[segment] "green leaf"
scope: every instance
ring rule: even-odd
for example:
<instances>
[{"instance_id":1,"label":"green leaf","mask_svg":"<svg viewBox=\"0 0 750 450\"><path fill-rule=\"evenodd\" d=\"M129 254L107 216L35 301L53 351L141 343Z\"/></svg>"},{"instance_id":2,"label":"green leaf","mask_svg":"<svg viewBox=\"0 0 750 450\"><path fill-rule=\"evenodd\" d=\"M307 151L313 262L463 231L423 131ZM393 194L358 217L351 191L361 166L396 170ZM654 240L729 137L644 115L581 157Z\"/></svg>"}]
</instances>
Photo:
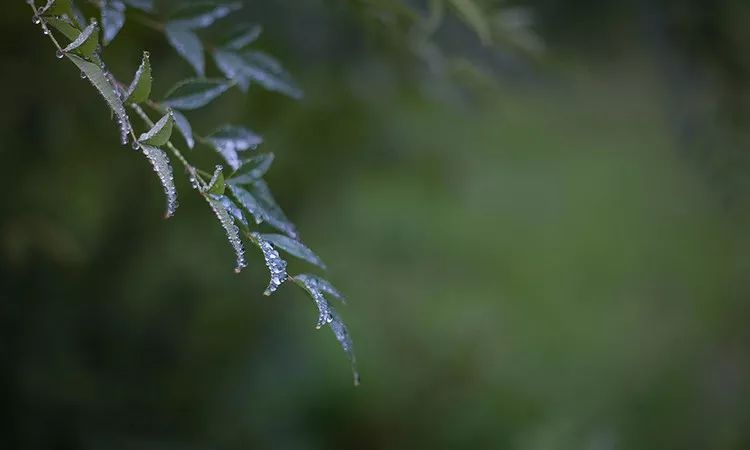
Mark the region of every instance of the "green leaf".
<instances>
[{"instance_id":1,"label":"green leaf","mask_svg":"<svg viewBox=\"0 0 750 450\"><path fill-rule=\"evenodd\" d=\"M72 5L71 0L49 0L43 8L41 14L54 16L58 16L67 15L71 18L73 16L72 11Z\"/></svg>"},{"instance_id":2,"label":"green leaf","mask_svg":"<svg viewBox=\"0 0 750 450\"><path fill-rule=\"evenodd\" d=\"M78 56L71 54L67 54L67 56L81 71L102 96L117 118L120 124L121 138L127 144L127 135L131 128L130 122L121 100L115 89L109 82L103 70L97 65L87 61Z\"/></svg>"},{"instance_id":3,"label":"green leaf","mask_svg":"<svg viewBox=\"0 0 750 450\"><path fill-rule=\"evenodd\" d=\"M241 164L238 153L256 149L262 142L262 138L246 128L234 126L224 126L215 131L206 138L206 142L225 158L228 164L233 170L237 170Z\"/></svg>"},{"instance_id":4,"label":"green leaf","mask_svg":"<svg viewBox=\"0 0 750 450\"><path fill-rule=\"evenodd\" d=\"M99 43L98 39L99 35L98 30L98 24L93 20L70 44L63 49L64 53L74 52L82 56L87 57L91 56L96 49Z\"/></svg>"},{"instance_id":5,"label":"green leaf","mask_svg":"<svg viewBox=\"0 0 750 450\"><path fill-rule=\"evenodd\" d=\"M458 12L463 21L470 27L471 27L480 39L482 43L486 45L491 42L491 36L489 23L487 21L484 14L473 0L449 0L452 5Z\"/></svg>"},{"instance_id":6,"label":"green leaf","mask_svg":"<svg viewBox=\"0 0 750 450\"><path fill-rule=\"evenodd\" d=\"M355 386L359 384L360 380L356 365L356 359L354 351L352 339L346 326L335 309L329 303L325 297L325 292L334 295L327 287L333 288L327 281L310 275L303 274L292 277L293 282L301 287L308 293L315 303L319 313L319 317L315 328L319 328L327 324L331 329L350 361ZM325 284L320 283L321 279Z\"/></svg>"},{"instance_id":7,"label":"green leaf","mask_svg":"<svg viewBox=\"0 0 750 450\"><path fill-rule=\"evenodd\" d=\"M169 18L169 24L180 28L187 29L207 28L220 19L241 8L241 4L237 2L226 4L220 4L209 2L202 2L198 3L190 3L181 7L172 13Z\"/></svg>"},{"instance_id":8,"label":"green leaf","mask_svg":"<svg viewBox=\"0 0 750 450\"><path fill-rule=\"evenodd\" d=\"M152 74L149 56L149 52L144 51L141 64L135 74L134 78L127 91L126 98L127 98L126 103L140 103L145 101L149 98L152 86Z\"/></svg>"},{"instance_id":9,"label":"green leaf","mask_svg":"<svg viewBox=\"0 0 750 450\"><path fill-rule=\"evenodd\" d=\"M231 179L227 182L230 189L240 203L253 217L257 224L265 222L280 231L293 238L298 238L296 228L286 216L273 197L267 185L264 180L258 180L250 184L244 185L235 184Z\"/></svg>"},{"instance_id":10,"label":"green leaf","mask_svg":"<svg viewBox=\"0 0 750 450\"><path fill-rule=\"evenodd\" d=\"M177 84L167 93L163 102L166 105L176 109L189 110L197 109L206 105L223 93L229 88L229 84L224 79L213 79L198 78L185 80Z\"/></svg>"},{"instance_id":11,"label":"green leaf","mask_svg":"<svg viewBox=\"0 0 750 450\"><path fill-rule=\"evenodd\" d=\"M275 292L282 283L288 279L286 270L287 264L285 260L281 258L279 254L270 243L265 240L259 233L253 232L248 235L252 242L256 244L262 251L266 265L270 273L270 279L269 284L263 294L267 296Z\"/></svg>"},{"instance_id":12,"label":"green leaf","mask_svg":"<svg viewBox=\"0 0 750 450\"><path fill-rule=\"evenodd\" d=\"M217 166L212 179L208 182L207 192L211 194L219 195L223 195L225 191L225 181L223 173L221 166Z\"/></svg>"},{"instance_id":13,"label":"green leaf","mask_svg":"<svg viewBox=\"0 0 750 450\"><path fill-rule=\"evenodd\" d=\"M231 176L231 181L237 184L246 184L251 183L262 178L269 169L274 159L274 153L264 153L242 160L240 168Z\"/></svg>"},{"instance_id":14,"label":"green leaf","mask_svg":"<svg viewBox=\"0 0 750 450\"><path fill-rule=\"evenodd\" d=\"M176 110L173 110L173 114L176 126L179 131L183 137L189 149L193 149L195 142L192 131L192 128L187 118L180 112Z\"/></svg>"},{"instance_id":15,"label":"green leaf","mask_svg":"<svg viewBox=\"0 0 750 450\"><path fill-rule=\"evenodd\" d=\"M294 82L291 77L275 59L265 53L254 51L243 53L242 58L244 65L242 68L242 73L268 90L279 92L296 99L302 98L303 94L301 90Z\"/></svg>"},{"instance_id":16,"label":"green leaf","mask_svg":"<svg viewBox=\"0 0 750 450\"><path fill-rule=\"evenodd\" d=\"M101 21L103 32L103 41L104 45L108 45L117 35L125 23L125 4L120 0L103 0L101 6Z\"/></svg>"},{"instance_id":17,"label":"green leaf","mask_svg":"<svg viewBox=\"0 0 750 450\"><path fill-rule=\"evenodd\" d=\"M262 26L255 24L244 24L235 28L229 33L219 42L219 46L225 49L234 50L241 50L255 41L260 35L262 31Z\"/></svg>"},{"instance_id":18,"label":"green leaf","mask_svg":"<svg viewBox=\"0 0 750 450\"><path fill-rule=\"evenodd\" d=\"M73 41L81 34L81 30L78 28L77 24L70 19L66 17L50 17L45 19L48 24L53 27L59 31L71 41Z\"/></svg>"},{"instance_id":19,"label":"green leaf","mask_svg":"<svg viewBox=\"0 0 750 450\"><path fill-rule=\"evenodd\" d=\"M170 23L168 23L165 29L166 36L170 44L176 51L180 55L190 64L198 75L202 77L205 73L205 64L203 44L195 33L187 29L182 28Z\"/></svg>"},{"instance_id":20,"label":"green leaf","mask_svg":"<svg viewBox=\"0 0 750 450\"><path fill-rule=\"evenodd\" d=\"M154 12L154 4L153 0L123 0L126 4L133 7L141 10L147 12Z\"/></svg>"},{"instance_id":21,"label":"green leaf","mask_svg":"<svg viewBox=\"0 0 750 450\"><path fill-rule=\"evenodd\" d=\"M271 242L276 247L296 257L304 260L321 268L326 269L326 267L322 260L310 249L298 240L290 238L284 235L276 234L263 234L262 236L265 240Z\"/></svg>"},{"instance_id":22,"label":"green leaf","mask_svg":"<svg viewBox=\"0 0 750 450\"><path fill-rule=\"evenodd\" d=\"M140 135L138 139L140 143L159 147L167 143L170 139L174 121L171 111L166 114L147 132Z\"/></svg>"},{"instance_id":23,"label":"green leaf","mask_svg":"<svg viewBox=\"0 0 750 450\"><path fill-rule=\"evenodd\" d=\"M212 52L213 59L216 65L223 74L229 79L234 81L242 92L247 92L250 84L250 77L246 72L246 64L241 56L234 52L217 49Z\"/></svg>"},{"instance_id":24,"label":"green leaf","mask_svg":"<svg viewBox=\"0 0 750 450\"><path fill-rule=\"evenodd\" d=\"M240 239L239 228L235 225L234 220L231 214L225 206L223 202L214 198L208 194L203 195L211 207L214 213L219 220L226 233L228 240L234 251L236 259L235 272L239 273L246 265L244 254L244 248Z\"/></svg>"},{"instance_id":25,"label":"green leaf","mask_svg":"<svg viewBox=\"0 0 750 450\"><path fill-rule=\"evenodd\" d=\"M177 192L174 183L173 171L169 159L164 151L158 148L146 144L140 143L140 148L149 160L152 165L160 180L167 199L167 205L165 214L165 218L171 217L174 213L178 205L177 198Z\"/></svg>"}]
</instances>

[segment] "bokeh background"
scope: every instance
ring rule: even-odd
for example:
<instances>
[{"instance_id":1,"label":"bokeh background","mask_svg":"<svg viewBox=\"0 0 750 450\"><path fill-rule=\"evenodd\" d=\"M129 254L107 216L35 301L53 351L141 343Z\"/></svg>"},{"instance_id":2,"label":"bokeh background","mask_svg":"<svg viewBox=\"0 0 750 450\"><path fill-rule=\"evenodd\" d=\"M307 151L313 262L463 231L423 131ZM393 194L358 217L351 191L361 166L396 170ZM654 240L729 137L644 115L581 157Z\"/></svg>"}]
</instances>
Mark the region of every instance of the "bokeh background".
<instances>
[{"instance_id":1,"label":"bokeh background","mask_svg":"<svg viewBox=\"0 0 750 450\"><path fill-rule=\"evenodd\" d=\"M279 57L307 93L301 102L251 87L249 96L228 95L189 118L200 134L225 121L244 124L263 135L277 158L268 178L281 205L298 225L304 239L329 265L328 277L349 296L349 305L341 309L354 337L363 385L353 388L346 358L329 332L314 330L315 308L300 290L287 286L269 299L261 295L267 275L259 254L250 253L248 270L234 276L232 254L209 209L178 174L181 206L173 220L162 221L163 194L145 159L121 145L104 105L71 64L59 61L22 1L7 2L0 17L1 51L0 164L3 186L0 203L0 449L32 449L728 449L750 449L750 44L750 4L745 1L594 0L476 1L492 26L492 41L484 43L450 6L434 28L426 27L427 1L255 0L228 22L253 21L265 27L257 47ZM128 80L144 48L151 51L157 95L191 71L159 34L130 22L107 52L114 73ZM204 148L192 156L210 166L216 159Z\"/></svg>"}]
</instances>

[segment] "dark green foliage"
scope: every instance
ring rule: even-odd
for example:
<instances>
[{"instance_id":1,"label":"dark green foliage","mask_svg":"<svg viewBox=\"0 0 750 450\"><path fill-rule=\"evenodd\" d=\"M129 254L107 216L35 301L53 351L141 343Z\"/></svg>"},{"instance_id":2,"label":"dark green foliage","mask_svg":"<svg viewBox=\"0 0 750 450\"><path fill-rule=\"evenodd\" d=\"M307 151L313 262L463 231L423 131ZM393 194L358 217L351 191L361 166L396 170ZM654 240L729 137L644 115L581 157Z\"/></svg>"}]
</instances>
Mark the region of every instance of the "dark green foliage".
<instances>
[{"instance_id":1,"label":"dark green foliage","mask_svg":"<svg viewBox=\"0 0 750 450\"><path fill-rule=\"evenodd\" d=\"M321 259L299 240L295 228L278 205L262 177L270 168L274 155L244 155L258 147L264 141L260 136L242 126L222 126L206 137L195 136L189 121L179 110L195 110L203 107L234 86L246 92L252 81L267 89L300 98L303 93L274 58L259 52L242 50L259 36L260 27L253 25L240 27L226 37L221 51L213 52L219 68L228 79L205 79L204 44L194 30L206 28L240 8L240 4L188 3L171 14L167 23L159 28L177 52L188 61L200 78L187 79L175 85L160 102L151 100L152 68L148 52L144 52L142 61L129 86L117 81L107 68L102 57L102 45L110 44L124 25L128 6L150 13L155 9L150 0L104 0L99 3L102 30L101 43L98 22L80 24L74 21L74 6L71 0L51 0L41 9L31 2L35 18L49 35L49 25L71 41L64 48L50 35L60 57L67 56L103 97L119 124L121 141L142 152L152 165L164 189L167 200L166 217L173 216L178 204L172 166L167 151L181 163L198 193L206 200L219 221L235 254L235 271L240 272L246 265L242 236L260 249L271 275L271 281L264 294L269 295L291 277L286 274L286 264L274 247L325 269ZM215 150L229 165L233 177L226 180L222 166L216 166L212 176L192 164L172 142L172 130L176 126L189 148L193 147L196 140ZM333 311L318 326L329 324L353 364L354 360L348 332ZM146 127L137 138L126 105L142 120ZM259 233L253 229L264 221L287 235ZM319 294L303 276L296 281L320 304ZM140 104L162 113L161 117L155 124ZM320 285L331 286L322 280Z\"/></svg>"}]
</instances>

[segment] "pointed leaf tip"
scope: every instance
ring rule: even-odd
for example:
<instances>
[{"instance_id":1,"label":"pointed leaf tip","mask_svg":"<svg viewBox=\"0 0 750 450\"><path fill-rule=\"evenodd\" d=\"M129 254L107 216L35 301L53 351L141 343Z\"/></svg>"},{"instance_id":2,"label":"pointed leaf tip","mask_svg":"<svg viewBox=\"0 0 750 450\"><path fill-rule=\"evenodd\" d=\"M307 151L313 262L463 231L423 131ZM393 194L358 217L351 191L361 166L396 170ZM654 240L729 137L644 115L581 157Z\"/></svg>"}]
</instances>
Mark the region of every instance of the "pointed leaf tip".
<instances>
[{"instance_id":1,"label":"pointed leaf tip","mask_svg":"<svg viewBox=\"0 0 750 450\"><path fill-rule=\"evenodd\" d=\"M198 76L203 77L205 73L205 61L203 44L195 33L189 30L168 23L165 29L166 36L168 41L178 54L188 62L193 68Z\"/></svg>"},{"instance_id":2,"label":"pointed leaf tip","mask_svg":"<svg viewBox=\"0 0 750 450\"><path fill-rule=\"evenodd\" d=\"M171 111L169 111L147 132L142 134L138 139L140 143L159 147L167 143L171 136L174 120Z\"/></svg>"},{"instance_id":3,"label":"pointed leaf tip","mask_svg":"<svg viewBox=\"0 0 750 450\"><path fill-rule=\"evenodd\" d=\"M144 50L141 64L135 74L134 78L127 91L126 100L127 103L141 103L149 99L152 86L152 75L150 61L150 53Z\"/></svg>"}]
</instances>

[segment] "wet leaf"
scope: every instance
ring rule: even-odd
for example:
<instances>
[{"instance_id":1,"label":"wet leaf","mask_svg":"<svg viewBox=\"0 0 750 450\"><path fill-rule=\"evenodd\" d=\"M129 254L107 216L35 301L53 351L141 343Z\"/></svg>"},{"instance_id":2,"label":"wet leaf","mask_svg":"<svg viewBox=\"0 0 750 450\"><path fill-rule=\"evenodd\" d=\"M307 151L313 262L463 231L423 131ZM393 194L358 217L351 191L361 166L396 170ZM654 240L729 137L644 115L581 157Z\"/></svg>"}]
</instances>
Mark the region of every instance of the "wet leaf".
<instances>
[{"instance_id":1,"label":"wet leaf","mask_svg":"<svg viewBox=\"0 0 750 450\"><path fill-rule=\"evenodd\" d=\"M257 224L265 222L280 231L293 238L297 238L297 233L296 228L286 216L276 202L264 180L258 180L250 184L246 184L240 185L235 183L230 179L228 185L231 191L237 198L240 203L253 217Z\"/></svg>"},{"instance_id":2,"label":"wet leaf","mask_svg":"<svg viewBox=\"0 0 750 450\"><path fill-rule=\"evenodd\" d=\"M203 44L195 33L187 29L182 28L173 24L168 23L165 29L166 36L168 41L178 54L184 58L193 68L198 75L202 77L205 73L205 64Z\"/></svg>"},{"instance_id":3,"label":"wet leaf","mask_svg":"<svg viewBox=\"0 0 750 450\"><path fill-rule=\"evenodd\" d=\"M210 145L221 155L222 155L232 169L235 170L239 168L241 164L238 153L257 148L262 142L262 138L246 128L235 126L224 126L214 132L206 138L206 142Z\"/></svg>"},{"instance_id":4,"label":"wet leaf","mask_svg":"<svg viewBox=\"0 0 750 450\"><path fill-rule=\"evenodd\" d=\"M165 218L171 217L174 213L178 205L177 198L177 192L174 183L172 166L165 152L157 147L141 143L140 147L151 163L160 180L167 199L167 205L165 214Z\"/></svg>"},{"instance_id":5,"label":"wet leaf","mask_svg":"<svg viewBox=\"0 0 750 450\"><path fill-rule=\"evenodd\" d=\"M140 103L145 101L149 98L152 86L152 75L148 51L143 53L142 61L135 75L133 80L128 89L126 95L126 103Z\"/></svg>"},{"instance_id":6,"label":"wet leaf","mask_svg":"<svg viewBox=\"0 0 750 450\"><path fill-rule=\"evenodd\" d=\"M71 41L74 41L81 33L81 31L77 25L72 21L68 18L56 17L50 17L45 19L48 24L59 31Z\"/></svg>"},{"instance_id":7,"label":"wet leaf","mask_svg":"<svg viewBox=\"0 0 750 450\"><path fill-rule=\"evenodd\" d=\"M292 255L324 269L327 268L326 267L322 260L310 249L301 242L284 235L276 234L262 234L263 238L267 241L271 242L274 246Z\"/></svg>"},{"instance_id":8,"label":"wet leaf","mask_svg":"<svg viewBox=\"0 0 750 450\"><path fill-rule=\"evenodd\" d=\"M171 136L174 120L171 111L166 114L147 132L140 135L138 141L143 144L159 147L167 143Z\"/></svg>"},{"instance_id":9,"label":"wet leaf","mask_svg":"<svg viewBox=\"0 0 750 450\"><path fill-rule=\"evenodd\" d=\"M103 44L108 45L117 35L125 23L125 4L120 0L103 0L101 8L101 21L103 32Z\"/></svg>"},{"instance_id":10,"label":"wet leaf","mask_svg":"<svg viewBox=\"0 0 750 450\"><path fill-rule=\"evenodd\" d=\"M78 56L71 54L67 54L67 56L81 71L102 96L117 118L120 125L121 141L127 142L127 135L130 131L130 122L121 100L114 87L111 85L102 69L97 65L87 61Z\"/></svg>"},{"instance_id":11,"label":"wet leaf","mask_svg":"<svg viewBox=\"0 0 750 450\"><path fill-rule=\"evenodd\" d=\"M163 102L166 105L176 109L189 110L197 109L206 105L223 93L229 88L229 84L224 79L213 79L197 78L182 81L173 87L167 94Z\"/></svg>"},{"instance_id":12,"label":"wet leaf","mask_svg":"<svg viewBox=\"0 0 750 450\"><path fill-rule=\"evenodd\" d=\"M99 43L98 40L99 36L98 29L98 24L93 20L92 23L85 28L70 44L63 49L64 53L73 52L82 56L87 57L91 56L96 49Z\"/></svg>"},{"instance_id":13,"label":"wet leaf","mask_svg":"<svg viewBox=\"0 0 750 450\"><path fill-rule=\"evenodd\" d=\"M241 4L239 2L224 4L219 4L210 2L188 3L172 13L169 18L169 24L184 29L190 29L205 28L210 26L218 20L241 8Z\"/></svg>"},{"instance_id":14,"label":"wet leaf","mask_svg":"<svg viewBox=\"0 0 750 450\"><path fill-rule=\"evenodd\" d=\"M219 195L223 195L225 190L225 180L223 174L223 170L222 166L216 166L214 173L206 188L208 193Z\"/></svg>"},{"instance_id":15,"label":"wet leaf","mask_svg":"<svg viewBox=\"0 0 750 450\"><path fill-rule=\"evenodd\" d=\"M235 81L239 89L243 92L247 92L250 84L250 77L245 71L245 64L241 56L233 52L216 49L212 53L216 65L223 74L229 79Z\"/></svg>"},{"instance_id":16,"label":"wet leaf","mask_svg":"<svg viewBox=\"0 0 750 450\"><path fill-rule=\"evenodd\" d=\"M264 176L271 166L274 159L274 153L265 153L250 157L241 161L241 165L231 177L232 182L239 184L248 184L260 179Z\"/></svg>"},{"instance_id":17,"label":"wet leaf","mask_svg":"<svg viewBox=\"0 0 750 450\"><path fill-rule=\"evenodd\" d=\"M264 239L263 235L254 232L250 234L251 240L262 250L266 265L270 273L270 279L269 284L264 293L267 296L272 294L288 278L286 270L287 264L269 242Z\"/></svg>"},{"instance_id":18,"label":"wet leaf","mask_svg":"<svg viewBox=\"0 0 750 450\"><path fill-rule=\"evenodd\" d=\"M204 196L224 229L228 240L234 251L236 260L235 267L235 272L239 273L246 265L244 253L244 248L240 239L239 228L235 225L233 217L224 205L222 201L214 198L209 194L205 194Z\"/></svg>"},{"instance_id":19,"label":"wet leaf","mask_svg":"<svg viewBox=\"0 0 750 450\"><path fill-rule=\"evenodd\" d=\"M187 118L180 112L176 110L173 110L173 115L175 122L175 124L180 133L183 137L189 149L193 149L195 142L192 131L192 128Z\"/></svg>"}]
</instances>

